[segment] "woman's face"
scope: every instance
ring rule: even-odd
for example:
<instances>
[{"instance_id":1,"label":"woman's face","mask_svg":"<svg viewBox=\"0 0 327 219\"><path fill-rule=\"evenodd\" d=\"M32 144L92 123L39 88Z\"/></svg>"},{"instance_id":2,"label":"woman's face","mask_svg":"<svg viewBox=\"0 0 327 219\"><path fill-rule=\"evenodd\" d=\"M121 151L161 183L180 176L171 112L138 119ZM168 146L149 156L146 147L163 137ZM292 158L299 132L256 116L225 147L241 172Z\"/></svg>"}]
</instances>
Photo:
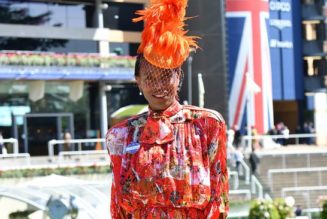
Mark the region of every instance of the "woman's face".
<instances>
[{"instance_id":1,"label":"woman's face","mask_svg":"<svg viewBox=\"0 0 327 219\"><path fill-rule=\"evenodd\" d=\"M135 77L140 90L144 95L149 104L150 108L153 110L164 110L168 108L174 102L177 95L178 88L179 84L180 70L176 69L163 69L152 65L143 59L140 64L140 69L139 76Z\"/></svg>"}]
</instances>

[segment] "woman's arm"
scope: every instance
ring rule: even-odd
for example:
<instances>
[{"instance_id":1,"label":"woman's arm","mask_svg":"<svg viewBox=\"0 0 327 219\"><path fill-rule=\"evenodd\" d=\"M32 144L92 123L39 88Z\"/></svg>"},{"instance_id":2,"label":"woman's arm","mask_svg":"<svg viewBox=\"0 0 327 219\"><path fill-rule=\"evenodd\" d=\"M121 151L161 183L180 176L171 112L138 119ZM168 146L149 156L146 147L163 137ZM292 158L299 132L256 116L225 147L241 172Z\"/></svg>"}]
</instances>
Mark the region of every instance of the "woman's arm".
<instances>
[{"instance_id":1,"label":"woman's arm","mask_svg":"<svg viewBox=\"0 0 327 219\"><path fill-rule=\"evenodd\" d=\"M208 135L209 146L208 149L208 153L210 161L210 178L211 194L211 198L205 210L205 214L207 218L214 219L226 219L229 209L229 205L228 194L229 190L228 181L227 162L226 161L227 157L226 150L226 127L224 122L210 119L207 125L209 126Z\"/></svg>"}]
</instances>

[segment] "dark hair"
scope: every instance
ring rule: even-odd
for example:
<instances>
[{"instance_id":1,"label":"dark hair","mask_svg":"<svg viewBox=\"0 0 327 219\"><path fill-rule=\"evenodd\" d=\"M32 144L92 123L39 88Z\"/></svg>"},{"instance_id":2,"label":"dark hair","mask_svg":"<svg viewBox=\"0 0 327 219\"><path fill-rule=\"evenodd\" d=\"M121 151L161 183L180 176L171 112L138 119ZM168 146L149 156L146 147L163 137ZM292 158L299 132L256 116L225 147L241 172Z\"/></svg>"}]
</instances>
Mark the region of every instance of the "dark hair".
<instances>
[{"instance_id":1,"label":"dark hair","mask_svg":"<svg viewBox=\"0 0 327 219\"><path fill-rule=\"evenodd\" d=\"M138 54L136 58L134 73L135 78L136 77L140 76L140 72L141 64L142 61L147 61L144 58L143 54ZM184 73L181 67L179 67L175 69L180 74L178 90L180 90L182 86L182 82L184 77Z\"/></svg>"},{"instance_id":2,"label":"dark hair","mask_svg":"<svg viewBox=\"0 0 327 219\"><path fill-rule=\"evenodd\" d=\"M138 54L136 58L136 60L134 72L134 76L136 77L140 75L140 63L143 58L143 54Z\"/></svg>"}]
</instances>

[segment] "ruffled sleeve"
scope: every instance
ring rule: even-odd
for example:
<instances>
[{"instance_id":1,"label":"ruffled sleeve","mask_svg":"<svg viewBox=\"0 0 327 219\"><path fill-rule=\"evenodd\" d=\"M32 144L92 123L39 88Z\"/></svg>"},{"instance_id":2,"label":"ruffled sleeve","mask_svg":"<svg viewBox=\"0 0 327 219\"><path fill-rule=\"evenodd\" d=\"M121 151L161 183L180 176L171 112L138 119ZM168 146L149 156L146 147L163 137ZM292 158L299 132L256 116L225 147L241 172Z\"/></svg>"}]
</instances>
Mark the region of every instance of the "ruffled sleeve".
<instances>
[{"instance_id":1,"label":"ruffled sleeve","mask_svg":"<svg viewBox=\"0 0 327 219\"><path fill-rule=\"evenodd\" d=\"M228 177L226 157L226 127L224 122L213 118L209 118L207 124L209 128L208 131L208 139L209 145L208 150L208 154L210 161L210 177L211 197L209 202L205 210L206 218L215 219L227 218L227 216L229 209L229 205L228 194L229 190L228 181Z\"/></svg>"},{"instance_id":2,"label":"ruffled sleeve","mask_svg":"<svg viewBox=\"0 0 327 219\"><path fill-rule=\"evenodd\" d=\"M125 143L128 132L128 129L125 127L115 127L111 129L107 132L106 139L106 143L107 147L110 157L113 174L112 173L113 178L112 181L110 206L111 216L114 219L123 219L128 218L128 213L121 207L120 207L118 199L118 189L119 181L113 176L116 176L120 172L124 147L124 143Z\"/></svg>"}]
</instances>

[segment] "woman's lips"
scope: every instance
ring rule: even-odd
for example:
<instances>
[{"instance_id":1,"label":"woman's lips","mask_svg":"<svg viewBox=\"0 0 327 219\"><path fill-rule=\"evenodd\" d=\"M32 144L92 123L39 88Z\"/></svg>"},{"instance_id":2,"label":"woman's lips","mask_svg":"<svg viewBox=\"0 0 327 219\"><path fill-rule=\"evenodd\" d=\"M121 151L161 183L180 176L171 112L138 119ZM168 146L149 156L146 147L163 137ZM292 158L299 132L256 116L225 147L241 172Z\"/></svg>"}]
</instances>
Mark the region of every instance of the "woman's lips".
<instances>
[{"instance_id":1,"label":"woman's lips","mask_svg":"<svg viewBox=\"0 0 327 219\"><path fill-rule=\"evenodd\" d=\"M151 95L154 96L155 98L159 98L162 99L168 96L166 95L168 94L154 94L156 95Z\"/></svg>"},{"instance_id":2,"label":"woman's lips","mask_svg":"<svg viewBox=\"0 0 327 219\"><path fill-rule=\"evenodd\" d=\"M154 98L158 98L162 99L166 97L168 97L169 92L166 90L165 91L158 93L153 94L152 96L156 97Z\"/></svg>"}]
</instances>

